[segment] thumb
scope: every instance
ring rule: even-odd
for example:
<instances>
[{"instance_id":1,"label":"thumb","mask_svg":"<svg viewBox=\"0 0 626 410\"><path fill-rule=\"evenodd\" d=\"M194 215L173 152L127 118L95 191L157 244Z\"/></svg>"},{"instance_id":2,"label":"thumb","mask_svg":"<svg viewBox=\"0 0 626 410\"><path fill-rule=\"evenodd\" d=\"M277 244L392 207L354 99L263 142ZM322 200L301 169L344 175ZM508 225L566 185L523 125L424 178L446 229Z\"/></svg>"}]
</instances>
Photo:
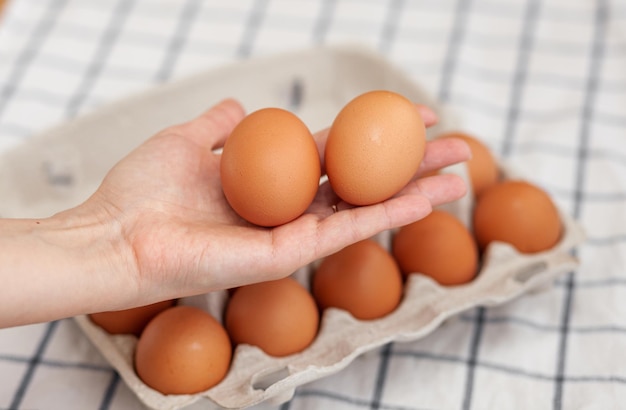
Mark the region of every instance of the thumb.
<instances>
[{"instance_id":1,"label":"thumb","mask_svg":"<svg viewBox=\"0 0 626 410\"><path fill-rule=\"evenodd\" d=\"M239 102L233 99L224 99L196 118L188 122L176 126L178 133L191 140L198 145L212 149L220 148L238 123L245 117L245 110Z\"/></svg>"}]
</instances>

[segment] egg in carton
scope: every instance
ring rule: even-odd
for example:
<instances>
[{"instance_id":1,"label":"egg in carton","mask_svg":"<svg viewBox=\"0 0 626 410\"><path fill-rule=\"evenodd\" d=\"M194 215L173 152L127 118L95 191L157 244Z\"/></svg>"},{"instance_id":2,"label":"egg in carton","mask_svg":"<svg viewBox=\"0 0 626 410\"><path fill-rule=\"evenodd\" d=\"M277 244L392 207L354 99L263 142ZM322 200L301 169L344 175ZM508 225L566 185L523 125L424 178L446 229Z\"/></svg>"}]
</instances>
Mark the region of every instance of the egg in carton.
<instances>
[{"instance_id":1,"label":"egg in carton","mask_svg":"<svg viewBox=\"0 0 626 410\"><path fill-rule=\"evenodd\" d=\"M207 72L151 90L137 96L109 105L42 134L2 156L0 163L0 215L7 217L43 217L77 205L91 194L111 167L145 138L165 127L189 119L224 97L236 97L249 110L270 106L284 107L298 114L311 129L320 129L330 124L334 116L346 102L358 94L373 89L386 89L399 92L414 101L433 107L440 117L440 124L428 130L430 138L449 127L447 114L407 76L375 53L356 47L324 47L247 61ZM131 335L110 335L94 324L85 315L75 318L84 333L118 372L123 380L144 404L153 409L172 409L184 407L200 400L207 400L219 407L242 408L267 401L277 403L288 401L298 386L341 371L360 355L393 341L399 342L417 340L432 332L448 318L472 307L501 304L550 282L558 275L576 268L578 262L568 251L583 240L584 236L578 224L566 214L561 213L563 233L559 243L549 250L533 254L521 254L508 244L492 243L483 256L480 272L471 283L445 288L423 274L408 275L401 304L390 315L374 320L357 320L347 312L333 308L324 311L317 337L311 345L300 353L278 358L269 356L255 346L241 345L236 347L229 373L222 382L207 391L196 394L166 396L146 386L134 371L133 356L137 338ZM228 297L226 290L184 299L179 302L202 308L221 320ZM445 207L469 227L474 198L471 192L463 198ZM306 287L318 263L313 263L292 274ZM374 238L386 248L390 249L393 231L387 231ZM446 168L443 172L457 173L467 180L466 167L460 164ZM510 171L503 169L505 176L511 176Z\"/></svg>"}]
</instances>

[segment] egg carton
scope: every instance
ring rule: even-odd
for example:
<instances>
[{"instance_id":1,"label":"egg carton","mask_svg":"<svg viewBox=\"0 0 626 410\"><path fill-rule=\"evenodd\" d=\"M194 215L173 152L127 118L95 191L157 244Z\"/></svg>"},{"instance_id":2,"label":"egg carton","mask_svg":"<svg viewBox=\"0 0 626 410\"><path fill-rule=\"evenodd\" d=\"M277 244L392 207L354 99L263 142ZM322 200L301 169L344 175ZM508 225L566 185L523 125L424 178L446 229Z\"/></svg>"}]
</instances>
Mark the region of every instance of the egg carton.
<instances>
[{"instance_id":1,"label":"egg carton","mask_svg":"<svg viewBox=\"0 0 626 410\"><path fill-rule=\"evenodd\" d=\"M79 204L95 190L106 173L115 163L146 138L169 125L190 119L224 97L235 97L241 101L248 111L270 106L286 108L297 114L314 131L328 126L342 107L355 96L372 89L385 89L397 91L413 101L433 107L440 117L440 123L428 131L429 138L450 128L449 117L434 100L407 76L374 52L356 46L318 48L245 61L199 74L98 109L91 113L35 137L0 158L0 215L7 217L43 217ZM448 318L470 308L501 304L551 283L555 277L576 268L578 261L569 251L585 239L581 227L565 213L561 213L563 234L558 244L550 250L534 254L521 254L505 243L493 243L484 254L479 274L473 282L461 286L443 287L424 275L413 274L408 277L402 301L396 310L383 318L367 321L357 320L347 312L333 308L324 310L317 339L301 353L279 358L269 356L255 346L237 345L229 373L219 385L199 394L166 396L146 386L134 372L133 355L137 339L131 335L109 335L83 315L75 318L84 333L118 372L123 380L144 404L153 409L179 409L205 399L211 407L243 408L264 402L276 404L289 400L298 386L341 371L360 355L388 343L417 340L432 332ZM183 299L179 303L201 307L221 320L228 297L226 290ZM463 198L445 207L468 226L471 222L472 198L471 192ZM306 288L317 265L313 262L293 274ZM390 249L393 232L387 231L375 237L385 248ZM468 180L465 165L457 164L442 171L457 174ZM503 169L505 176L513 176L510 170Z\"/></svg>"}]
</instances>

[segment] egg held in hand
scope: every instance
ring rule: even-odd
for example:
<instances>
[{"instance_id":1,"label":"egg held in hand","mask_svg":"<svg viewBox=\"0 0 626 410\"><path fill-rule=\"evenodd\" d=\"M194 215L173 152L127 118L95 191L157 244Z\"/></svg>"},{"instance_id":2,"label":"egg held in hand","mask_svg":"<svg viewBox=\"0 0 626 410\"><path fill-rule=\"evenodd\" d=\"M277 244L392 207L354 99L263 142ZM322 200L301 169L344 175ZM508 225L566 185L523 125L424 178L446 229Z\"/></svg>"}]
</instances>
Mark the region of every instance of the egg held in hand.
<instances>
[{"instance_id":1,"label":"egg held in hand","mask_svg":"<svg viewBox=\"0 0 626 410\"><path fill-rule=\"evenodd\" d=\"M319 322L319 313L316 305L310 293L294 279L288 277L283 279L258 283L239 287L232 295L226 307L225 320L225 326L234 343L254 345L260 348L269 355L279 357L297 353L303 350L311 344L317 335Z\"/></svg>"},{"instance_id":2,"label":"egg held in hand","mask_svg":"<svg viewBox=\"0 0 626 410\"><path fill-rule=\"evenodd\" d=\"M562 231L562 225L559 213L552 200L547 193L535 185L525 181L517 180L507 180L492 186L484 191L478 199L474 210L473 219L474 234L481 249L485 249L492 241L501 241L512 245L519 251L523 253L533 253L547 250L555 246L561 237Z\"/></svg>"},{"instance_id":3,"label":"egg held in hand","mask_svg":"<svg viewBox=\"0 0 626 410\"><path fill-rule=\"evenodd\" d=\"M270 227L286 223L298 217L309 207L315 196L320 183L321 167L316 144L307 126L295 115L288 111L277 108L264 108L248 115L237 125L226 141L221 156L221 178L224 194L228 202L237 214L253 224Z\"/></svg>"},{"instance_id":4,"label":"egg held in hand","mask_svg":"<svg viewBox=\"0 0 626 410\"><path fill-rule=\"evenodd\" d=\"M440 284L445 286L460 285L471 281L477 275L479 258L477 244L468 229L454 216L446 211L434 210L426 217L399 229L393 238L392 253L404 274L419 273L430 277Z\"/></svg>"},{"instance_id":5,"label":"egg held in hand","mask_svg":"<svg viewBox=\"0 0 626 410\"><path fill-rule=\"evenodd\" d=\"M138 340L134 358L136 371L141 380L150 387L164 394L195 394L206 390L218 384L225 376L229 370L232 354L232 346L227 333L220 323L208 313L198 308L189 306L176 306L162 312L151 320Z\"/></svg>"},{"instance_id":6,"label":"egg held in hand","mask_svg":"<svg viewBox=\"0 0 626 410\"><path fill-rule=\"evenodd\" d=\"M402 275L393 257L379 244L373 240L368 239L349 246L327 257L322 261L314 274L312 282L312 290L314 297L321 309L332 307L349 311L356 319L367 320L381 318L394 311L401 301L403 289Z\"/></svg>"},{"instance_id":7,"label":"egg held in hand","mask_svg":"<svg viewBox=\"0 0 626 410\"><path fill-rule=\"evenodd\" d=\"M423 158L426 140L424 123L415 105L403 96L393 92L380 90L367 92L353 99L337 115L330 128L325 149L325 164L330 185L340 198L353 205L368 205L377 203L390 198L404 187L414 176Z\"/></svg>"}]
</instances>

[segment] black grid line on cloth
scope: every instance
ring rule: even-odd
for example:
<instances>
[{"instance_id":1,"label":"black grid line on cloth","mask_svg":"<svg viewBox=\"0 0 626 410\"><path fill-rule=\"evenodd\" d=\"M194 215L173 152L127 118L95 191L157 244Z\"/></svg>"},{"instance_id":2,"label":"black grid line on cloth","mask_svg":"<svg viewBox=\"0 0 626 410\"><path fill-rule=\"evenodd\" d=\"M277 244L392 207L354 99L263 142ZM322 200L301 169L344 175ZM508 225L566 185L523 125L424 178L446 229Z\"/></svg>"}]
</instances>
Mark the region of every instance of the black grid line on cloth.
<instances>
[{"instance_id":1,"label":"black grid line on cloth","mask_svg":"<svg viewBox=\"0 0 626 410\"><path fill-rule=\"evenodd\" d=\"M527 74L535 85L541 85L542 87L558 89L579 90L581 85L585 79L572 76L567 73L557 73L536 71ZM482 81L495 82L505 84L510 83L510 78L507 71L496 68L484 67L469 61L463 61L463 70L458 73L458 77L462 77ZM626 84L620 83L615 83L606 91L620 94L623 93ZM474 37L470 37L464 44L470 46ZM546 53L555 54L552 48L546 50Z\"/></svg>"},{"instance_id":2,"label":"black grid line on cloth","mask_svg":"<svg viewBox=\"0 0 626 410\"><path fill-rule=\"evenodd\" d=\"M526 84L527 73L533 47L536 22L540 13L541 0L529 0L527 3L524 18L524 25L518 46L517 62L515 68L513 81L506 119L502 146L500 150L501 154L504 158L508 157L511 153L514 140L520 115L520 109L524 88Z\"/></svg>"},{"instance_id":3,"label":"black grid line on cloth","mask_svg":"<svg viewBox=\"0 0 626 410\"><path fill-rule=\"evenodd\" d=\"M586 181L588 155L587 153L591 137L590 127L594 120L594 106L597 96L601 72L601 67L604 56L604 46L609 10L609 6L606 0L597 0L596 5L592 37L592 42L589 59L588 77L584 93L580 127L578 159L576 168L573 217L580 219L583 202L586 198L582 197L582 191ZM563 311L561 319L561 336L559 342L554 393L554 409L559 410L563 408L563 397L569 332L574 294L576 290L576 278L575 272L569 272L566 278L563 306ZM572 253L577 254L577 249Z\"/></svg>"},{"instance_id":4,"label":"black grid line on cloth","mask_svg":"<svg viewBox=\"0 0 626 410\"><path fill-rule=\"evenodd\" d=\"M19 408L21 403L32 380L34 374L40 362L44 352L50 342L55 331L59 324L58 320L47 324L43 335L32 358L29 361L27 369L22 378L18 387L15 392L9 408L14 409Z\"/></svg>"},{"instance_id":5,"label":"black grid line on cloth","mask_svg":"<svg viewBox=\"0 0 626 410\"><path fill-rule=\"evenodd\" d=\"M351 405L355 407L362 407L366 408L371 407L373 403L367 400L350 397L349 396L333 392L329 392L324 390L314 389L309 388L297 391L295 395L297 397L307 397L312 396L318 398L322 398ZM380 403L378 408L384 410L422 410L422 408L405 406L391 405ZM281 410L286 410L281 407Z\"/></svg>"},{"instance_id":6,"label":"black grid line on cloth","mask_svg":"<svg viewBox=\"0 0 626 410\"><path fill-rule=\"evenodd\" d=\"M501 154L505 157L511 154L512 142L518 123L523 90L526 82L526 74L531 53L535 28L539 13L540 0L527 0L520 37L517 47L518 53L512 83L505 125ZM472 399L475 381L476 366L478 361L479 351L482 340L486 315L486 307L477 307L473 334L471 339L465 389L462 408L468 410L472 408Z\"/></svg>"},{"instance_id":7,"label":"black grid line on cloth","mask_svg":"<svg viewBox=\"0 0 626 410\"><path fill-rule=\"evenodd\" d=\"M190 28L202 5L201 0L188 0L178 18L178 22L162 62L157 71L156 80L162 82L168 80L175 68L180 54L189 32ZM111 378L102 398L99 409L104 410L109 409L117 392L117 388L120 382L120 376L114 369Z\"/></svg>"},{"instance_id":8,"label":"black grid line on cloth","mask_svg":"<svg viewBox=\"0 0 626 410\"><path fill-rule=\"evenodd\" d=\"M587 13L571 14L567 13L569 9L546 4L546 14L551 21L577 23L586 23L588 18ZM577 43L561 39L557 40L546 39L541 46L541 50L546 51L544 47L548 46L551 53L562 53L575 56L584 50L584 46ZM517 8L511 8L505 3L500 4L497 8L484 7L488 2L482 1L474 6L481 15L499 18L511 18L516 16ZM463 40L468 41L467 45L474 44L483 48L493 47L508 48L507 42L484 33L474 33L471 39ZM95 29L83 25L79 22L68 22L64 24L64 31L57 34L74 37ZM430 10L447 11L448 2L420 2L419 7L423 10ZM27 24L18 17L13 17L10 26L6 28L12 31L26 31ZM620 14L615 6L612 15L613 19L626 19L626 12ZM324 8L324 4L334 4L337 0L323 0L319 2ZM136 34L142 37L142 32L132 28L127 34ZM153 14L152 18L168 18L166 15ZM142 45L155 46L150 42L142 41ZM90 3L85 2L84 7L89 7ZM213 10L220 10L220 7L212 7ZM486 42L473 43L478 40ZM506 9L506 14L500 11ZM621 49L617 52L622 53ZM289 18L285 17L285 21Z\"/></svg>"},{"instance_id":9,"label":"black grid line on cloth","mask_svg":"<svg viewBox=\"0 0 626 410\"><path fill-rule=\"evenodd\" d=\"M581 277L577 279L577 288L593 287L616 286L626 286L626 278L614 276L606 278L597 280L589 279L584 281ZM556 285L561 285L563 284L557 280Z\"/></svg>"},{"instance_id":10,"label":"black grid line on cloth","mask_svg":"<svg viewBox=\"0 0 626 410\"><path fill-rule=\"evenodd\" d=\"M236 51L236 56L240 58L247 58L251 56L257 34L263 21L266 11L268 3L268 0L256 0L250 11L247 21L245 25L245 30L238 48Z\"/></svg>"},{"instance_id":11,"label":"black grid line on cloth","mask_svg":"<svg viewBox=\"0 0 626 410\"><path fill-rule=\"evenodd\" d=\"M545 141L527 141L516 144L516 155L528 153L543 153L548 154L551 156L559 156L567 158L577 156L577 151L572 147ZM626 166L626 154L620 154L620 153L605 149L596 149L590 148L588 151L588 158L599 159L612 162L615 165ZM626 128L626 123L624 125Z\"/></svg>"},{"instance_id":12,"label":"black grid line on cloth","mask_svg":"<svg viewBox=\"0 0 626 410\"><path fill-rule=\"evenodd\" d=\"M531 372L525 369L482 360L477 360L476 365L479 368L510 375L541 381L548 383L554 383L556 378L553 374L549 373ZM462 357L444 354L437 354L427 351L411 351L409 352L394 352L395 356L416 359L459 364L466 364L468 360ZM593 383L612 384L616 383L626 385L626 377L593 375L585 376L564 376L563 380L568 382L579 383Z\"/></svg>"},{"instance_id":13,"label":"black grid line on cloth","mask_svg":"<svg viewBox=\"0 0 626 410\"><path fill-rule=\"evenodd\" d=\"M454 102L462 106L464 110L482 114L495 119L502 118L506 113L496 105L482 105L484 102L478 100L471 96L455 92ZM578 110L574 107L566 109L561 109L554 111L539 111L526 108L519 111L519 115L528 121L546 124L561 121L565 118L571 117ZM46 104L53 107L66 100L67 96L61 94L34 88L22 89L19 95L13 96L14 99L36 101L40 104ZM570 155L567 151L573 149L570 147L553 145L549 142L520 142L515 154L531 151L536 152L542 150L561 156ZM594 118L596 124L618 128L626 128L626 116L620 116L613 114L607 114L596 110ZM0 125L0 131L24 136L32 134L34 131L26 125L3 122ZM624 164L624 157L614 152L602 152L592 150L588 156L597 158L604 156L609 159L614 158L613 160L620 164ZM143 79L150 73L137 71L136 73L120 73L114 77L118 79L124 79L132 82ZM99 104L101 99L97 96L92 95L89 100ZM112 69L107 67L107 76L111 77ZM594 200L593 195L585 199ZM539 146L545 144L545 149Z\"/></svg>"},{"instance_id":14,"label":"black grid line on cloth","mask_svg":"<svg viewBox=\"0 0 626 410\"><path fill-rule=\"evenodd\" d=\"M67 95L56 93L45 89L37 88L29 88L21 87L19 94L13 97L14 100L30 100L34 101L54 107L60 104L64 104L67 98Z\"/></svg>"},{"instance_id":15,"label":"black grid line on cloth","mask_svg":"<svg viewBox=\"0 0 626 410\"><path fill-rule=\"evenodd\" d=\"M622 235L617 235L606 237L587 237L587 245L600 246L606 246L620 244L626 241L626 234L620 234ZM626 284L621 281L616 283L622 284Z\"/></svg>"},{"instance_id":16,"label":"black grid line on cloth","mask_svg":"<svg viewBox=\"0 0 626 410\"><path fill-rule=\"evenodd\" d=\"M52 360L43 358L39 358L38 365L43 367L62 368L72 368L95 371L102 372L109 372L113 369L109 366L105 366L93 364L77 362L69 362L58 360ZM19 363L29 363L33 357L27 357L15 355L1 354L0 357L0 361Z\"/></svg>"},{"instance_id":17,"label":"black grid line on cloth","mask_svg":"<svg viewBox=\"0 0 626 410\"><path fill-rule=\"evenodd\" d=\"M626 278L620 277L612 276L614 277L606 277L608 278L593 280L595 279L587 279L577 278L577 288L579 289L590 288L607 287L622 286L626 286ZM554 282L556 286L566 286L567 279L558 279Z\"/></svg>"},{"instance_id":18,"label":"black grid line on cloth","mask_svg":"<svg viewBox=\"0 0 626 410\"><path fill-rule=\"evenodd\" d=\"M121 0L113 12L112 18L102 37L100 45L84 77L73 98L69 100L66 106L66 112L68 116L73 116L80 107L101 70L101 66L104 62L109 53L111 46L117 37L117 33L125 16L130 9L132 2L125 0ZM42 355L53 337L54 331L58 327L59 321L54 321L46 324L46 329L34 355L30 360L26 371L20 383L18 388L15 392L9 408L14 409L19 408L33 377L36 370L42 363ZM81 367L81 365L71 366L74 367Z\"/></svg>"},{"instance_id":19,"label":"black grid line on cloth","mask_svg":"<svg viewBox=\"0 0 626 410\"><path fill-rule=\"evenodd\" d=\"M448 102L450 98L450 92L453 78L455 74L458 57L459 53L459 49L463 40L466 27L466 23L473 1L471 0L457 0L455 8L455 13L452 30L449 38L444 61L441 70L440 81L438 95L439 100L444 103Z\"/></svg>"},{"instance_id":20,"label":"black grid line on cloth","mask_svg":"<svg viewBox=\"0 0 626 410\"><path fill-rule=\"evenodd\" d=\"M473 395L475 371L478 363L478 351L482 339L484 320L486 313L485 308L481 307L475 309L476 313L476 317L474 321L474 329L471 336L467 363L466 378L462 402L462 409L470 409Z\"/></svg>"},{"instance_id":21,"label":"black grid line on cloth","mask_svg":"<svg viewBox=\"0 0 626 410\"><path fill-rule=\"evenodd\" d=\"M484 67L469 61L463 61L463 69L454 75L484 81L506 83L510 82L508 71L495 68ZM565 73L541 72L535 72L531 74L533 83L552 88L561 88L577 90L584 81L584 78L578 78ZM67 56L54 55L43 52L38 57L38 65L43 65L50 69L55 68L62 71L71 70L80 70L81 64ZM322 4L319 16L316 20L316 25L314 31L314 44L320 44L327 29L332 20L324 16L332 13L332 5L336 4L334 0L325 0ZM159 49L157 45L163 38L152 33L141 34L143 39L137 46ZM626 88L626 82L607 82L604 86L603 92L622 94ZM141 72L136 69L119 66L119 71L133 73L132 78L146 76L146 72ZM428 37L417 33L411 36L411 41L418 42L429 42L433 40ZM483 44L475 44L476 34L463 40L464 46L478 46L485 48ZM556 54L559 49L556 44L552 47L545 47L545 40L542 44L544 53ZM203 55L204 51L200 48L191 48L185 52ZM131 27L125 30L126 37L134 31ZM436 31L433 35L438 38L441 33ZM90 29L88 33L94 33L96 29ZM127 37L125 43L133 43ZM54 34L58 37L63 37L58 33ZM75 36L66 36L73 39ZM3 57L1 50L0 57Z\"/></svg>"},{"instance_id":22,"label":"black grid line on cloth","mask_svg":"<svg viewBox=\"0 0 626 410\"><path fill-rule=\"evenodd\" d=\"M312 34L312 43L315 45L319 45L325 43L326 37L331 26L336 5L336 0L322 0L320 6L320 10L314 24Z\"/></svg>"},{"instance_id":23,"label":"black grid line on cloth","mask_svg":"<svg viewBox=\"0 0 626 410\"><path fill-rule=\"evenodd\" d=\"M542 332L556 333L561 331L561 326L538 323L522 317L512 316L491 316L483 321L486 323L493 324L503 324L520 326ZM569 328L570 333L586 334L593 333L621 333L626 334L626 327L614 326L602 326L588 325L586 326L578 326ZM460 315L460 320L467 322L473 322L475 318L464 315ZM614 286L615 282L610 282L610 286Z\"/></svg>"},{"instance_id":24,"label":"black grid line on cloth","mask_svg":"<svg viewBox=\"0 0 626 410\"><path fill-rule=\"evenodd\" d=\"M527 74L534 85L540 85L553 88L578 90L584 80L560 73L548 73L534 72ZM465 77L483 81L510 82L507 71L476 66L472 62L463 61L463 70L454 73L456 77ZM557 122L578 113L579 107L560 107L555 110L533 110L532 108L520 109L518 114L525 119L537 122ZM460 91L456 91L454 101L465 105L467 109L471 109L493 117L502 117L507 115L505 110L499 105L484 101L474 95L465 95ZM81 63L66 56L55 55L43 52L38 57L38 65L47 69L55 69L63 72L74 71L82 71ZM20 89L19 99L31 99L52 105L58 105L58 100L64 100L66 96L46 90L34 89ZM119 79L134 81L140 80L151 73L146 70L120 66L108 66L107 75ZM617 127L626 127L626 116L597 112L595 120ZM626 90L626 83L603 84L603 92L621 94ZM330 20L326 18L317 19L324 22L321 27L327 29ZM469 45L473 37L464 40L464 45ZM314 31L322 30L317 27Z\"/></svg>"},{"instance_id":25,"label":"black grid line on cloth","mask_svg":"<svg viewBox=\"0 0 626 410\"><path fill-rule=\"evenodd\" d=\"M166 81L170 78L177 61L182 51L192 26L199 14L202 4L202 0L187 0L178 19L174 34L171 38L162 62L155 78L157 82L162 82Z\"/></svg>"},{"instance_id":26,"label":"black grid line on cloth","mask_svg":"<svg viewBox=\"0 0 626 410\"><path fill-rule=\"evenodd\" d=\"M555 156L568 157L576 154L571 153L572 148L567 146L561 146L550 142L540 141L527 142L520 142L516 149L516 155L542 152ZM67 97L60 94L53 94L43 91L40 99L34 98L39 94L39 90L30 89L25 93L41 104L48 104L53 107L58 105L62 102L66 101ZM615 152L605 151L597 149L589 149L588 158L611 161L618 165L626 165L625 156ZM0 122L0 132L20 136L28 136L36 131L27 125L7 122ZM586 192L582 194L587 201L621 201L626 200L626 193L598 193ZM626 117L613 122L605 122L601 112L596 112L594 116L595 124L619 128L626 128ZM571 198L571 192L560 188L552 188L548 185L543 186L552 191L551 193L557 196ZM463 109L475 113L487 113L474 104L467 102L467 105L463 104ZM522 110L521 115L530 121L538 123L545 119L532 119L528 118L529 110ZM89 101L98 105L104 100L96 95L91 95ZM496 119L501 118L502 114L490 112L488 116ZM457 99L458 95L455 94L455 103L463 102ZM23 100L22 88L18 99ZM558 122L562 116L550 120ZM14 96L15 100L19 96Z\"/></svg>"},{"instance_id":27,"label":"black grid line on cloth","mask_svg":"<svg viewBox=\"0 0 626 410\"><path fill-rule=\"evenodd\" d=\"M108 410L111 405L120 381L120 377L116 371L113 371L112 374L111 379L106 389L102 400L99 407L99 410Z\"/></svg>"},{"instance_id":28,"label":"black grid line on cloth","mask_svg":"<svg viewBox=\"0 0 626 410\"><path fill-rule=\"evenodd\" d=\"M380 352L380 359L377 371L373 394L370 407L372 410L382 409L382 397L387 377L393 344L394 343L388 343L383 346Z\"/></svg>"},{"instance_id":29,"label":"black grid line on cloth","mask_svg":"<svg viewBox=\"0 0 626 410\"><path fill-rule=\"evenodd\" d=\"M546 184L543 186L556 196L558 196L570 198L575 195L583 197L587 203L598 202L622 202L626 200L626 192L618 192L598 193L590 192L583 190L567 189L556 187Z\"/></svg>"},{"instance_id":30,"label":"black grid line on cloth","mask_svg":"<svg viewBox=\"0 0 626 410\"><path fill-rule=\"evenodd\" d=\"M584 46L578 43L561 40L544 39L538 47L538 51L567 56L577 55L584 51ZM471 37L463 38L464 46L485 49L505 50L510 47L508 41L481 33L474 32ZM146 33L137 28L133 27L125 31L126 36L125 41L140 46L160 49L159 42L154 40L164 40L155 33ZM92 35L99 30L89 26L84 26L77 22L64 22L62 29L54 34L60 37L73 38L88 35ZM417 31L406 26L403 30L403 35L408 35L415 40L429 41L441 35L441 31L430 28L421 28ZM321 0L319 15L331 15L336 4L336 0ZM14 18L7 30L19 35L26 30L14 22L19 19ZM281 18L285 23L289 22L288 17L274 16L275 22L280 22ZM624 46L616 48L613 52L621 56L624 51ZM559 78L567 78L566 74L553 73ZM585 23L586 19L577 19L570 22ZM289 24L280 25L286 29L293 26ZM612 18L616 20L621 17L612 14ZM320 23L326 24L323 18ZM546 85L550 85L550 81L546 81ZM489 70L489 66L482 69ZM502 81L509 81L503 77ZM626 19L624 14L621 19ZM482 12L481 15L489 15ZM26 22L22 25L26 28ZM0 51L1 57L4 51ZM470 63L464 62L464 66ZM499 71L491 69L496 73ZM430 34L424 37L426 33Z\"/></svg>"},{"instance_id":31,"label":"black grid line on cloth","mask_svg":"<svg viewBox=\"0 0 626 410\"><path fill-rule=\"evenodd\" d=\"M475 95L471 95L455 90L454 99L455 104L463 106L463 109L484 115L490 118L499 119L503 118L506 114L505 110L500 106L489 101L483 100ZM580 108L573 107L558 108L550 110L534 110L531 108L527 108L521 111L521 116L528 121L541 122L545 124L562 121L563 119L570 118L578 112ZM605 114L598 112L596 116L598 121L596 122L622 129L626 124L626 116L619 116L615 114Z\"/></svg>"},{"instance_id":32,"label":"black grid line on cloth","mask_svg":"<svg viewBox=\"0 0 626 410\"><path fill-rule=\"evenodd\" d=\"M398 30L398 22L400 18L406 2L405 0L390 0L387 10L387 13L384 22L379 44L377 49L383 54L388 54L389 51L394 43L395 38Z\"/></svg>"},{"instance_id":33,"label":"black grid line on cloth","mask_svg":"<svg viewBox=\"0 0 626 410\"><path fill-rule=\"evenodd\" d=\"M87 69L84 73L80 82L66 106L66 116L70 118L74 117L83 105L90 92L100 75L107 60L122 29L127 17L135 3L135 0L119 0L112 12L110 19L102 34L96 51Z\"/></svg>"},{"instance_id":34,"label":"black grid line on cloth","mask_svg":"<svg viewBox=\"0 0 626 410\"><path fill-rule=\"evenodd\" d=\"M576 381L578 380L582 381L583 379L588 380L595 380L594 376L590 378L588 377L585 378L567 379L569 381ZM598 113L594 111L594 120L596 120L597 121L593 121L597 123L598 115ZM576 284L577 288L580 287L580 284L577 280ZM586 194L582 193L583 197L587 200ZM518 153L519 147L516 147L516 153ZM571 332L573 332L576 331L570 328L569 331ZM460 75L462 74L460 73L465 71L460 71L459 70L458 75ZM568 193L564 193L565 196Z\"/></svg>"},{"instance_id":35,"label":"black grid line on cloth","mask_svg":"<svg viewBox=\"0 0 626 410\"><path fill-rule=\"evenodd\" d=\"M30 65L38 53L41 46L48 36L57 21L58 16L63 10L67 0L56 0L49 3L42 19L40 20L28 41L27 45L23 49L16 59L13 68L8 77L0 93L0 118L5 110L7 105L13 96L18 86Z\"/></svg>"},{"instance_id":36,"label":"black grid line on cloth","mask_svg":"<svg viewBox=\"0 0 626 410\"><path fill-rule=\"evenodd\" d=\"M388 4L386 16L382 31L380 36L379 51L384 54L388 53L393 43L397 30L398 22L405 4L405 0L391 0ZM378 368L376 373L376 377L372 399L370 408L376 410L381 408L382 404L382 397L387 376L393 343L388 343L381 348L380 355L380 359Z\"/></svg>"}]
</instances>

